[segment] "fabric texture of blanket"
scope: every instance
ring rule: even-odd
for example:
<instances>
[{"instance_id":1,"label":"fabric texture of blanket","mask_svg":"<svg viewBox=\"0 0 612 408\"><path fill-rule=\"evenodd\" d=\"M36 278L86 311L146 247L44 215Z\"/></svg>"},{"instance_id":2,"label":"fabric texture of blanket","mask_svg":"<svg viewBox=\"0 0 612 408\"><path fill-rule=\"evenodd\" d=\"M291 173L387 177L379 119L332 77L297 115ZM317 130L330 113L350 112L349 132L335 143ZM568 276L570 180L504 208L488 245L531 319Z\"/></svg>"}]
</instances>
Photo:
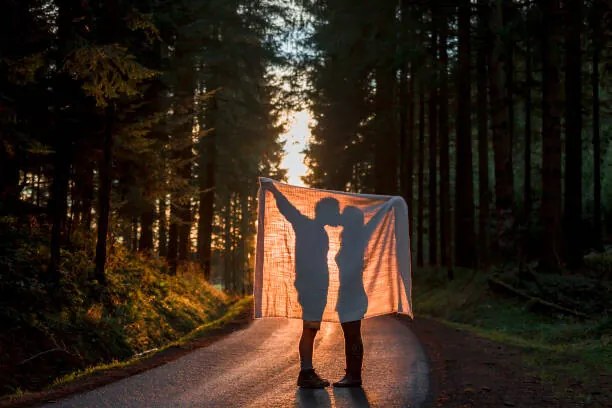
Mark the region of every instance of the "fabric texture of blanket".
<instances>
[{"instance_id":1,"label":"fabric texture of blanket","mask_svg":"<svg viewBox=\"0 0 612 408\"><path fill-rule=\"evenodd\" d=\"M408 209L402 197L376 195L356 194L293 186L260 177L256 254L254 281L255 318L276 317L300 318L304 320L344 322L395 312L412 316L410 250L408 227Z\"/></svg>"}]
</instances>

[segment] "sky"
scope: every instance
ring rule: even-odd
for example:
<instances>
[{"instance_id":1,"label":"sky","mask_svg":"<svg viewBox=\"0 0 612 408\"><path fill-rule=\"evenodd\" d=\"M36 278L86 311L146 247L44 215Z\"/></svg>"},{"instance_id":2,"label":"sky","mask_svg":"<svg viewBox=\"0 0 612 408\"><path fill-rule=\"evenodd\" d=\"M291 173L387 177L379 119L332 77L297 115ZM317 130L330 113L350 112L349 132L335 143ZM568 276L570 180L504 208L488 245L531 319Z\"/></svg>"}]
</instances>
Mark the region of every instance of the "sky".
<instances>
[{"instance_id":1,"label":"sky","mask_svg":"<svg viewBox=\"0 0 612 408\"><path fill-rule=\"evenodd\" d=\"M307 173L307 167L304 163L305 156L303 152L306 147L311 134L309 126L312 120L310 114L306 109L298 112L290 112L287 131L280 136L281 141L285 141L285 155L281 163L281 167L287 169L288 183L294 185L303 186L305 185L301 178Z\"/></svg>"}]
</instances>

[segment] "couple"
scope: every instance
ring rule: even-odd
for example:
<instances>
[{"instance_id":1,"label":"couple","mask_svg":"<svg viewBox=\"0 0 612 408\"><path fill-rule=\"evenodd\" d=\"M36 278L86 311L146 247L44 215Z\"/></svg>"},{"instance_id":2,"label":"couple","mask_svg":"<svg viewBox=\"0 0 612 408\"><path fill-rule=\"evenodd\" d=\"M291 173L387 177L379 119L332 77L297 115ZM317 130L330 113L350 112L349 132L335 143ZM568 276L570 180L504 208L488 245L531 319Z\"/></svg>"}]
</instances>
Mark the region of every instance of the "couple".
<instances>
[{"instance_id":1,"label":"couple","mask_svg":"<svg viewBox=\"0 0 612 408\"><path fill-rule=\"evenodd\" d=\"M327 299L329 276L327 257L329 246L329 238L325 229L326 225L343 227L341 234L341 246L335 259L339 269L340 285L336 309L339 315L345 341L346 373L343 379L333 384L337 387L361 387L361 372L363 357L363 345L361 337L361 321L367 310L368 302L363 282L364 253L370 236L385 213L380 211L364 226L364 213L356 207L348 206L340 214L338 201L330 197L321 199L315 206L315 218L311 219L299 212L277 188L271 181L265 186L275 197L277 207L281 213L291 224L295 232L295 286L298 292L298 300L302 308L303 329L299 344L299 349L301 369L298 378L298 386L305 388L321 388L329 386L329 382L319 377L314 370L312 363L314 340L320 326Z\"/></svg>"}]
</instances>

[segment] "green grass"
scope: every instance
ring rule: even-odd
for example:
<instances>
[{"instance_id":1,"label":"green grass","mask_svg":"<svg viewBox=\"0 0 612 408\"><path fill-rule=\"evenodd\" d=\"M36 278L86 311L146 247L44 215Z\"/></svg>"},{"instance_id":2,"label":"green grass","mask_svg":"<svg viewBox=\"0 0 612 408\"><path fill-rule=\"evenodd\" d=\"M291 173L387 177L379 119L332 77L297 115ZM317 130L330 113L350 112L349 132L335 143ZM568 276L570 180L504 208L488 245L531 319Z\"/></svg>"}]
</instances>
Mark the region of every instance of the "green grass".
<instances>
[{"instance_id":1,"label":"green grass","mask_svg":"<svg viewBox=\"0 0 612 408\"><path fill-rule=\"evenodd\" d=\"M422 269L414 272L414 307L417 315L432 317L454 327L472 332L479 336L498 342L518 347L524 350L523 357L528 368L536 375L555 386L557 392L563 392L569 384L578 384L585 390L596 389L599 375L612 375L612 321L610 316L598 315L587 321L565 316L539 314L530 311L529 303L495 294L488 289L487 280L488 275L467 270L456 270L456 280L448 281L444 271L432 269Z\"/></svg>"}]
</instances>

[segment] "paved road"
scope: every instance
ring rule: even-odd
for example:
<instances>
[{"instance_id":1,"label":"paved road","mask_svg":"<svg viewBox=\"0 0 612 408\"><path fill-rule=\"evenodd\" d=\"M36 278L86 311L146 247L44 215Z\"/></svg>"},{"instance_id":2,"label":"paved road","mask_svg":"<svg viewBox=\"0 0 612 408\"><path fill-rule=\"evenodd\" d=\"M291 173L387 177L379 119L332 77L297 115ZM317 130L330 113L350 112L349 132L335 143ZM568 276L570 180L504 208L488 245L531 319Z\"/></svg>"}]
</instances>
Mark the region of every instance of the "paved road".
<instances>
[{"instance_id":1,"label":"paved road","mask_svg":"<svg viewBox=\"0 0 612 408\"><path fill-rule=\"evenodd\" d=\"M297 348L301 324L300 320L274 319L257 320L246 329L238 331L219 341L157 368L47 406L53 407L293 407L420 407L424 405L429 389L427 362L420 344L407 326L391 315L365 320L363 324L365 356L363 389L346 389L300 390L295 385L298 368ZM324 322L315 344L315 366L321 375L335 381L343 374L344 360L342 331L338 324Z\"/></svg>"}]
</instances>

